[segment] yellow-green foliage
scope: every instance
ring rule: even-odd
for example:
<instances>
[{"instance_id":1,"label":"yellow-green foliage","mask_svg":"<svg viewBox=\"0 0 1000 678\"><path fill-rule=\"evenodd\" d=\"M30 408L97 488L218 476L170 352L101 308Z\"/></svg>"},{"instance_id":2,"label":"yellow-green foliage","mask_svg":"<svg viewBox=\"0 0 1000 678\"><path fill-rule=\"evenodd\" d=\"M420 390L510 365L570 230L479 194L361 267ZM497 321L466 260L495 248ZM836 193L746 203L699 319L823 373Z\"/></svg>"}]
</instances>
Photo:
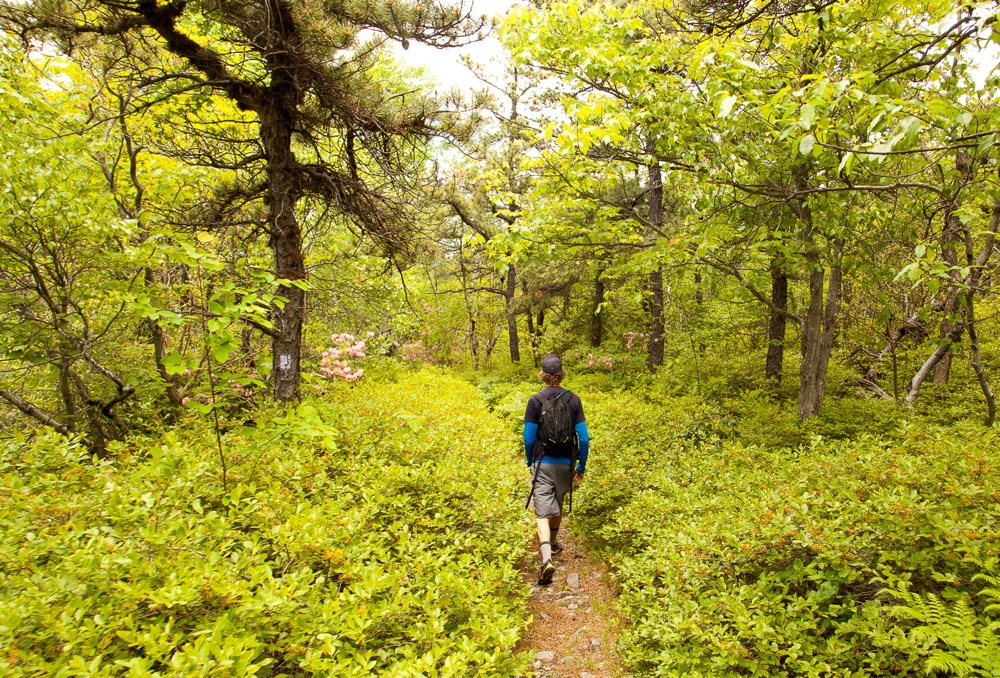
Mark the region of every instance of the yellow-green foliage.
<instances>
[{"instance_id":1,"label":"yellow-green foliage","mask_svg":"<svg viewBox=\"0 0 1000 678\"><path fill-rule=\"evenodd\" d=\"M0 671L3 675L324 676L521 675L528 659L511 651L525 622L524 593L515 564L525 551L520 458L504 441L505 428L483 407L471 385L422 371L401 376L398 384L338 385L327 397L308 401L286 416L259 416L259 428L227 432L228 491L222 491L219 459L211 435L197 424L121 454L116 461L94 462L56 436L4 448L0 457Z\"/></svg>"},{"instance_id":2,"label":"yellow-green foliage","mask_svg":"<svg viewBox=\"0 0 1000 678\"><path fill-rule=\"evenodd\" d=\"M996 452L1000 433L968 422L949 427L903 424L891 434L830 441L814 433L805 445L779 448L742 443L737 434L743 425L758 432L760 421L727 422L720 428L696 400L662 397L639 390L611 394L582 392L594 445L587 478L578 491L574 524L587 533L617 569L623 610L629 622L622 649L636 674L666 676L886 676L949 670L960 675L996 676L1000 663L990 654L997 648L996 561L1000 551L1000 473Z\"/></svg>"}]
</instances>

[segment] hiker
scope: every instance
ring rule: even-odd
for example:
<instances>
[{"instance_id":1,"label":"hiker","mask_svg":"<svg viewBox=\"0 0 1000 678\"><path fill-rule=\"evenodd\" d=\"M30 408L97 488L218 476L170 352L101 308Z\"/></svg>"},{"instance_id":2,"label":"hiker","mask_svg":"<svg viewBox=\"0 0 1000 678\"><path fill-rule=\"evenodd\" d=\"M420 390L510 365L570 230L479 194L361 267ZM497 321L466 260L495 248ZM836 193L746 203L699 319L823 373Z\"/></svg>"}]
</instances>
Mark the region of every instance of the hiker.
<instances>
[{"instance_id":1,"label":"hiker","mask_svg":"<svg viewBox=\"0 0 1000 678\"><path fill-rule=\"evenodd\" d=\"M542 585L551 584L555 571L551 556L562 551L557 538L562 518L563 501L567 492L571 492L573 483L582 481L585 471L589 447L589 436L580 399L560 385L565 376L560 357L550 354L543 359L539 376L546 386L528 400L524 421L523 434L527 464L532 471L532 489L530 497L536 517L540 554L542 563L538 582Z\"/></svg>"}]
</instances>

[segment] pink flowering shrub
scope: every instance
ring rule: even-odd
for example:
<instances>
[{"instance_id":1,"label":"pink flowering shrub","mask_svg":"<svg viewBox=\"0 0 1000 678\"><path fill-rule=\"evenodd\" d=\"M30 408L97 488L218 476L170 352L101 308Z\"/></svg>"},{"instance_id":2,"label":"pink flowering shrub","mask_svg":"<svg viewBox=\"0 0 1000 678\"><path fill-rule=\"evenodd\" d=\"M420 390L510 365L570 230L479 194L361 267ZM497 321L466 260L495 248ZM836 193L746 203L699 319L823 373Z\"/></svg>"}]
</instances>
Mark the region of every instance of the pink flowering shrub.
<instances>
[{"instance_id":1,"label":"pink flowering shrub","mask_svg":"<svg viewBox=\"0 0 1000 678\"><path fill-rule=\"evenodd\" d=\"M437 364L441 361L433 354L433 348L428 348L422 341L418 340L417 341L405 343L396 343L398 357L402 360L407 362L433 364Z\"/></svg>"},{"instance_id":2,"label":"pink flowering shrub","mask_svg":"<svg viewBox=\"0 0 1000 678\"><path fill-rule=\"evenodd\" d=\"M332 334L330 338L331 346L322 352L320 366L317 373L328 379L339 379L347 381L356 382L363 378L365 369L351 365L351 361L360 360L366 357L365 351L366 341L356 340L352 334Z\"/></svg>"},{"instance_id":3,"label":"pink flowering shrub","mask_svg":"<svg viewBox=\"0 0 1000 678\"><path fill-rule=\"evenodd\" d=\"M240 398L247 399L252 398L253 392L249 386L250 385L245 385L234 379L228 380L228 385L235 395Z\"/></svg>"},{"instance_id":4,"label":"pink flowering shrub","mask_svg":"<svg viewBox=\"0 0 1000 678\"><path fill-rule=\"evenodd\" d=\"M588 354L586 363L587 367L594 367L596 366L609 371L613 368L614 362L612 358L608 356L595 356L591 353Z\"/></svg>"},{"instance_id":5,"label":"pink flowering shrub","mask_svg":"<svg viewBox=\"0 0 1000 678\"><path fill-rule=\"evenodd\" d=\"M647 348L647 342L649 337L648 333L630 332L623 333L623 338L625 341L625 349L629 351L633 349L634 346L638 345L644 352Z\"/></svg>"}]
</instances>

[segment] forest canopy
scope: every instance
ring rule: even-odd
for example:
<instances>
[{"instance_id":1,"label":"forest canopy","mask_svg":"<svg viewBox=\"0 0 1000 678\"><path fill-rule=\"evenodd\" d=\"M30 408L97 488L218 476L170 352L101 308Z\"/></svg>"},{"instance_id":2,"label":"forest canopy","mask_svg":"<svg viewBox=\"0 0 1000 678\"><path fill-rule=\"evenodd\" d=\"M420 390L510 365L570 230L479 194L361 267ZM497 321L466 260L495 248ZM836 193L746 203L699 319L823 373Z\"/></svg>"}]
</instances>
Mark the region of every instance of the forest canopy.
<instances>
[{"instance_id":1,"label":"forest canopy","mask_svg":"<svg viewBox=\"0 0 1000 678\"><path fill-rule=\"evenodd\" d=\"M451 542L479 534L496 552L473 549L462 567L485 573L465 602L481 616L499 591L498 625L479 628L460 612L413 632L392 625L393 605L336 624L392 627L377 642L358 630L338 670L331 645L224 613L221 600L256 601L257 589L225 592L219 570L204 573L209 584L170 599L160 580L124 593L103 579L100 613L74 598L88 620L134 603L136 619L157 618L158 632L119 618L105 645L97 622L84 633L90 661L106 648L121 671L181 671L196 654L190 638L243 629L227 647L248 675L301 671L475 671L515 676L526 664L513 650L524 605L512 573L523 548L517 517L496 495L518 493L511 476L483 488L447 460L453 444L434 394L461 391L462 435L477 439L476 459L515 472L520 418L543 356L556 352L595 408L595 481L583 491L579 524L599 555L620 568L621 603L634 620L623 655L632 671L664 675L903 675L920 670L996 676L995 376L1000 365L996 239L1000 221L1000 47L996 2L821 0L810 2L675 0L524 2L493 18L485 2L332 0L0 2L0 469L17 502L0 503L7 566L43 511L32 495L49 497L60 543L39 542L16 566L57 578L56 557L87 536L79 521L110 525L100 538L120 545L214 517L193 539L231 557L237 576L280 588L275 571L299 572L316 607L333 591L365 601L364 586L392 589L362 562L408 563L428 597L397 603L421 620L462 587L421 578ZM4 667L55 672L59 650L42 630L41 607L0 627L31 629ZM461 49L481 88L451 88L407 58L413 45ZM243 535L277 525L263 509L294 495L312 515L241 552ZM809 618L775 650L739 610L759 594L766 624ZM344 545L395 510L381 494L402 496L398 509L421 529ZM143 537L136 517L101 515L100 488L114 486L155 524ZM457 517L458 495L496 518L511 534ZM475 63L475 46L488 36L504 46L502 64ZM431 641L443 627L448 638L474 637L454 658ZM316 487L351 494L366 508L324 503ZM26 576L0 609L38 594ZM139 507L155 485L172 508ZM344 516L336 541L314 525ZM95 554L84 549L68 560L85 571ZM170 612L197 599L211 614ZM287 628L305 623L282 597ZM122 556L141 580L140 549ZM163 567L195 568L163 551ZM410 469L413 449L434 461ZM396 409L379 389L399 389ZM299 528L313 540L290 547ZM493 439L474 432L480 416ZM820 639L793 657L805 637ZM400 456L383 469L369 461Z\"/></svg>"}]
</instances>

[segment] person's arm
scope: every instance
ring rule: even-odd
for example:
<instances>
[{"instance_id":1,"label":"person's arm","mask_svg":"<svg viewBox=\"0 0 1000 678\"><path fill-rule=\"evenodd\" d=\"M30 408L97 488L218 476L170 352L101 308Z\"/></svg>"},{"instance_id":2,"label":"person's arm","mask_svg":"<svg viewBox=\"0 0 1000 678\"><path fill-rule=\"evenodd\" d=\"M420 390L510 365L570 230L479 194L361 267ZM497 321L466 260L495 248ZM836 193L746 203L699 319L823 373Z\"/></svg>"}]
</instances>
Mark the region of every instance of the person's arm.
<instances>
[{"instance_id":1,"label":"person's arm","mask_svg":"<svg viewBox=\"0 0 1000 678\"><path fill-rule=\"evenodd\" d=\"M579 474L584 474L589 451L589 441L590 443L589 433L585 421L581 421L574 426L578 437L579 445L579 449L578 462L576 470Z\"/></svg>"},{"instance_id":2,"label":"person's arm","mask_svg":"<svg viewBox=\"0 0 1000 678\"><path fill-rule=\"evenodd\" d=\"M535 397L533 396L528 399L524 420L523 437L525 449L526 462L530 468L533 459L539 424L538 417L540 407Z\"/></svg>"},{"instance_id":3,"label":"person's arm","mask_svg":"<svg viewBox=\"0 0 1000 678\"><path fill-rule=\"evenodd\" d=\"M537 435L538 424L536 423L524 421L523 436L526 459L526 463L530 466L532 461L533 453Z\"/></svg>"}]
</instances>

